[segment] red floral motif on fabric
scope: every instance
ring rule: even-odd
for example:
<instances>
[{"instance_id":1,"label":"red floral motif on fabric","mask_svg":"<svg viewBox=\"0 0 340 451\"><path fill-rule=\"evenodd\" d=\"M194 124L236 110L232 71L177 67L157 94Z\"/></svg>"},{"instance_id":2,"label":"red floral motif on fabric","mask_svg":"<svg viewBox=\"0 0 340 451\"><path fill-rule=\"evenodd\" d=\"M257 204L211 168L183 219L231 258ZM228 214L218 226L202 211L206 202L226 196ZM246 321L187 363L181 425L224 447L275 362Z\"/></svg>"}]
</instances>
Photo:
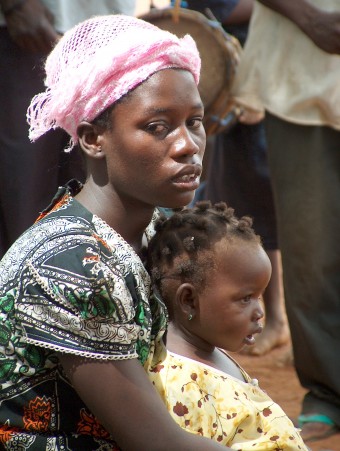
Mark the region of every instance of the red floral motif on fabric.
<instances>
[{"instance_id":1,"label":"red floral motif on fabric","mask_svg":"<svg viewBox=\"0 0 340 451\"><path fill-rule=\"evenodd\" d=\"M53 211L55 211L62 207L68 203L70 199L70 197L69 195L65 195L56 203L50 211L46 212L42 212L38 217L35 222L37 222L41 220L43 218L49 213Z\"/></svg>"},{"instance_id":2,"label":"red floral motif on fabric","mask_svg":"<svg viewBox=\"0 0 340 451\"><path fill-rule=\"evenodd\" d=\"M4 425L0 425L0 443L5 443L9 441L12 435L13 434L19 430L18 428L9 426L8 424L2 424Z\"/></svg>"},{"instance_id":3,"label":"red floral motif on fabric","mask_svg":"<svg viewBox=\"0 0 340 451\"><path fill-rule=\"evenodd\" d=\"M99 236L100 235L95 234L91 235L98 241L102 243L104 247L105 246L108 250L109 248L109 247L106 241Z\"/></svg>"},{"instance_id":4,"label":"red floral motif on fabric","mask_svg":"<svg viewBox=\"0 0 340 451\"><path fill-rule=\"evenodd\" d=\"M178 401L174 407L173 406L173 411L176 415L180 416L184 416L185 415L189 412L187 406L186 406L179 402Z\"/></svg>"},{"instance_id":5,"label":"red floral motif on fabric","mask_svg":"<svg viewBox=\"0 0 340 451\"><path fill-rule=\"evenodd\" d=\"M150 371L150 372L157 373L161 371L163 368L164 370L164 365L158 364L157 365L153 367Z\"/></svg>"},{"instance_id":6,"label":"red floral motif on fabric","mask_svg":"<svg viewBox=\"0 0 340 451\"><path fill-rule=\"evenodd\" d=\"M44 397L37 397L30 401L28 407L24 407L24 414L23 418L24 428L30 431L45 432L48 430L50 423L52 409L52 405L51 400Z\"/></svg>"},{"instance_id":7,"label":"red floral motif on fabric","mask_svg":"<svg viewBox=\"0 0 340 451\"><path fill-rule=\"evenodd\" d=\"M81 419L78 424L77 432L81 434L95 436L93 437L105 439L110 439L110 435L92 414L88 412L84 409L81 409L80 414Z\"/></svg>"}]
</instances>

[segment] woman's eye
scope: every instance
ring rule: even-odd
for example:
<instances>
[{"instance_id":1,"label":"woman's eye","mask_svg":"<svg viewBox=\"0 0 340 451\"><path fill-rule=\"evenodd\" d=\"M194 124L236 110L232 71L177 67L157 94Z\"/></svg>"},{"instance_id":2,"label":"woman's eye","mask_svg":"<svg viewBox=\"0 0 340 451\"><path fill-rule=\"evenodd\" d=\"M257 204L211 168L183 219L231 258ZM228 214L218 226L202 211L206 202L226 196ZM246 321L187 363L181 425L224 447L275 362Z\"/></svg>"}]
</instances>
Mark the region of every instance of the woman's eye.
<instances>
[{"instance_id":1,"label":"woman's eye","mask_svg":"<svg viewBox=\"0 0 340 451\"><path fill-rule=\"evenodd\" d=\"M201 126L203 119L204 118L198 117L194 118L193 118L189 121L188 122L188 126L192 127L193 128L199 128Z\"/></svg>"},{"instance_id":2,"label":"woman's eye","mask_svg":"<svg viewBox=\"0 0 340 451\"><path fill-rule=\"evenodd\" d=\"M159 136L167 133L168 129L168 128L165 124L161 123L152 123L147 125L146 130L149 133L156 136Z\"/></svg>"}]
</instances>

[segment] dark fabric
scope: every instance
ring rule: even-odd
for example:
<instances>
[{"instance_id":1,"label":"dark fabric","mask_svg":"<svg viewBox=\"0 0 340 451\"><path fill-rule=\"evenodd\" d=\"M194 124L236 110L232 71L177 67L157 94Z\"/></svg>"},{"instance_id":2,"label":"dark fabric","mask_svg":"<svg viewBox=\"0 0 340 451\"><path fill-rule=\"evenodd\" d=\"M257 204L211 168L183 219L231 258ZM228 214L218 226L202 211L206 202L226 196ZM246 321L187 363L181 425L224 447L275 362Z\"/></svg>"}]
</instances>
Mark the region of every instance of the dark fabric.
<instances>
[{"instance_id":1,"label":"dark fabric","mask_svg":"<svg viewBox=\"0 0 340 451\"><path fill-rule=\"evenodd\" d=\"M32 224L40 212L47 204L59 186L63 184L73 176L83 180L84 174L81 157L77 153L65 154L63 150L69 139L67 135L60 130L48 133L33 144L28 140L28 125L26 121L26 114L27 108L33 96L44 89L42 65L46 55L40 54L31 54L21 51L10 38L6 28L2 27L0 31L0 92L1 97L0 120L0 258L20 234Z\"/></svg>"},{"instance_id":2,"label":"dark fabric","mask_svg":"<svg viewBox=\"0 0 340 451\"><path fill-rule=\"evenodd\" d=\"M241 45L244 45L246 39L248 28L248 23L233 25L224 25L223 22L227 19L239 2L239 0L189 0L185 2L188 8L194 10L198 11L206 15L206 9L209 9L213 15L218 21L222 23L223 27L228 33L233 35L240 41Z\"/></svg>"},{"instance_id":3,"label":"dark fabric","mask_svg":"<svg viewBox=\"0 0 340 451\"><path fill-rule=\"evenodd\" d=\"M84 404L66 378L59 361L59 352L100 360L138 359L144 365L154 352L155 342L159 343L166 326L166 318L163 306L154 295L150 297L150 278L140 259L122 237L99 218L93 215L74 199L69 188L59 189L59 194L52 204L50 212L42 217L15 242L0 263L0 449L23 449L31 451L46 450L117 450L113 439Z\"/></svg>"},{"instance_id":4,"label":"dark fabric","mask_svg":"<svg viewBox=\"0 0 340 451\"><path fill-rule=\"evenodd\" d=\"M203 191L203 198L215 202L224 201L230 206L234 208L237 216L250 215L254 221L253 227L261 237L266 250L274 250L278 248L275 210L271 187L267 158L266 144L263 123L255 125L249 125L237 124L230 132L219 134L215 139L215 145L210 156L210 166L208 171L206 185Z\"/></svg>"},{"instance_id":5,"label":"dark fabric","mask_svg":"<svg viewBox=\"0 0 340 451\"><path fill-rule=\"evenodd\" d=\"M283 266L283 273L286 307L293 344L295 365L300 382L308 391L303 404L303 413L314 412L327 415L340 427L340 360L339 356L340 336L340 248L339 234L340 214L340 132L327 127L302 126L288 123L268 113L265 121L268 141L269 161L277 210L278 230Z\"/></svg>"},{"instance_id":6,"label":"dark fabric","mask_svg":"<svg viewBox=\"0 0 340 451\"><path fill-rule=\"evenodd\" d=\"M239 0L188 0L184 3L186 3L188 8L194 10L198 11L204 14L206 9L210 9L216 18L221 22L227 19L235 7L239 2Z\"/></svg>"}]
</instances>

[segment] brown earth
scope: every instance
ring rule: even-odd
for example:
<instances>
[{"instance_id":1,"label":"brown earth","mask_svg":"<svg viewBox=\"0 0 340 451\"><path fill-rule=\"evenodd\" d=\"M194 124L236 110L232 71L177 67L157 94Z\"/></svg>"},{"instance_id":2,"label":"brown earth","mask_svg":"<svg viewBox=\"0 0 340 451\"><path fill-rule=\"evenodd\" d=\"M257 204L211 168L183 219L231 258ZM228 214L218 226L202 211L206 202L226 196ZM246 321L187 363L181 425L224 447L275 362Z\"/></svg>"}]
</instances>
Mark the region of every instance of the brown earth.
<instances>
[{"instance_id":1,"label":"brown earth","mask_svg":"<svg viewBox=\"0 0 340 451\"><path fill-rule=\"evenodd\" d=\"M251 377L258 379L260 385L283 409L291 419L296 419L300 412L301 403L305 390L301 387L297 378L293 364L289 358L291 348L290 344L273 350L269 353L261 357L244 355L238 354L233 357L241 364ZM340 433L318 441L306 443L312 451L340 451Z\"/></svg>"}]
</instances>

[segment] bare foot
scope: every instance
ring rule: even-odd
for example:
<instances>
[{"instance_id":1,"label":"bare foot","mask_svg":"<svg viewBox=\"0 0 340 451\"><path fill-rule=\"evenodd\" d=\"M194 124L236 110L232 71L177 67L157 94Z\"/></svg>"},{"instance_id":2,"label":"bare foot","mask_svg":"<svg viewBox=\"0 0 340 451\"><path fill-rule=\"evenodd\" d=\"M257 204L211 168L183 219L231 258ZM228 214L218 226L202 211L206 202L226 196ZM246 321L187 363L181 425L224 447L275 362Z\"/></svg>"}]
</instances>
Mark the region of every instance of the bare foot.
<instances>
[{"instance_id":1,"label":"bare foot","mask_svg":"<svg viewBox=\"0 0 340 451\"><path fill-rule=\"evenodd\" d=\"M303 425L300 434L303 440L307 442L317 441L338 433L340 430L335 425L327 424L323 422L308 422Z\"/></svg>"},{"instance_id":2,"label":"bare foot","mask_svg":"<svg viewBox=\"0 0 340 451\"><path fill-rule=\"evenodd\" d=\"M262 333L256 338L256 343L252 346L248 346L242 349L241 353L250 355L259 356L263 355L267 353L273 349L277 347L282 346L288 343L290 339L290 335L289 330L287 323L276 323L266 323Z\"/></svg>"},{"instance_id":3,"label":"bare foot","mask_svg":"<svg viewBox=\"0 0 340 451\"><path fill-rule=\"evenodd\" d=\"M293 366L294 364L294 358L292 346L290 346L284 353L283 355L282 355L278 358L276 363L278 367L284 367Z\"/></svg>"}]
</instances>

